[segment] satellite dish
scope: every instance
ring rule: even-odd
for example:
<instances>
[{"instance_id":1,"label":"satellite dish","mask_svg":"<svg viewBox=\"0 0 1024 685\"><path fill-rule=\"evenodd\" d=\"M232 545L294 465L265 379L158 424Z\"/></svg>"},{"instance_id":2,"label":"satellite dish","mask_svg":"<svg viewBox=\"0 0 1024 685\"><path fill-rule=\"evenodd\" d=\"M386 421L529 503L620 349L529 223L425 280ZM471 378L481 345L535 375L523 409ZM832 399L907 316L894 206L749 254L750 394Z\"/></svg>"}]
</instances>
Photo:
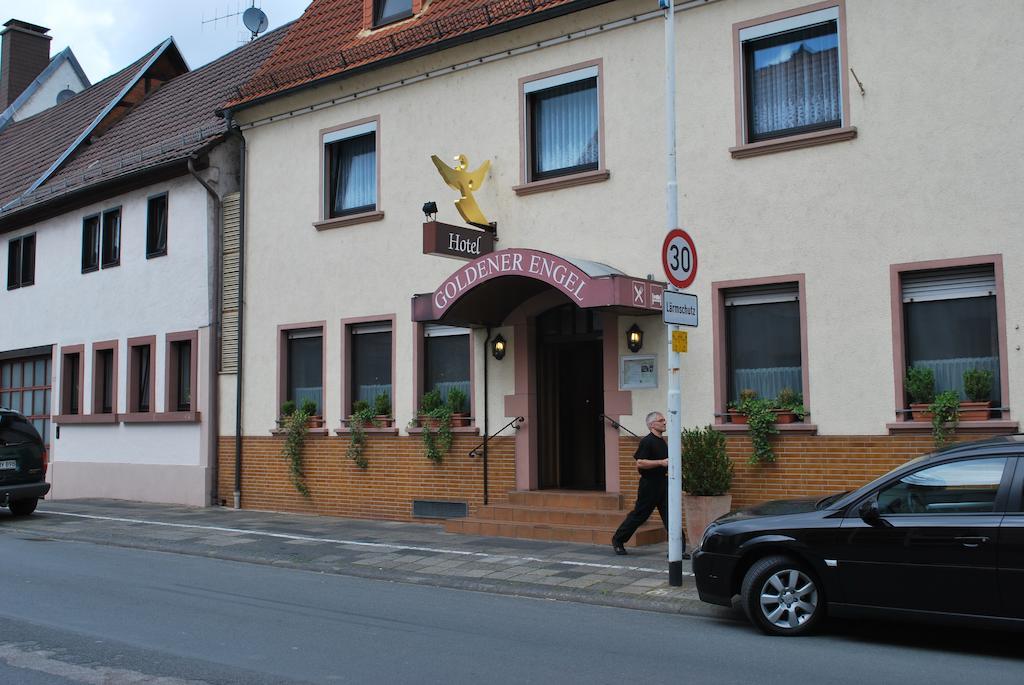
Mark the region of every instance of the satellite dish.
<instances>
[{"instance_id":1,"label":"satellite dish","mask_svg":"<svg viewBox=\"0 0 1024 685\"><path fill-rule=\"evenodd\" d=\"M268 28L269 22L267 15L261 9L254 7L249 7L243 14L242 18L244 26L251 31L254 37Z\"/></svg>"}]
</instances>

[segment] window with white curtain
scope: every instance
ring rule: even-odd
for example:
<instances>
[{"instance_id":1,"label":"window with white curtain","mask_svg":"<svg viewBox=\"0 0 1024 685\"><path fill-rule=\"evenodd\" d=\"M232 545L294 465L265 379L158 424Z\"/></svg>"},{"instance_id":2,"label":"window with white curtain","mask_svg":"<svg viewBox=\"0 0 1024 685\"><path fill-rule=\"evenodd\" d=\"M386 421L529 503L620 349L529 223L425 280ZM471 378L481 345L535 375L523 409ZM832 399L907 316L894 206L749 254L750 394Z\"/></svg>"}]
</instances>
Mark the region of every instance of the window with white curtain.
<instances>
[{"instance_id":1,"label":"window with white curtain","mask_svg":"<svg viewBox=\"0 0 1024 685\"><path fill-rule=\"evenodd\" d=\"M526 102L530 180L534 181L597 169L600 164L599 153L600 147L598 87L598 66L584 68L529 82L523 85Z\"/></svg>"},{"instance_id":2,"label":"window with white curtain","mask_svg":"<svg viewBox=\"0 0 1024 685\"><path fill-rule=\"evenodd\" d=\"M995 269L989 264L960 268L904 272L901 276L901 290L904 321L905 358L907 366L922 366L934 370L936 394L950 389L958 392L962 400L966 400L963 379L964 371L977 369L991 371L994 380L990 400L997 401L1001 396Z\"/></svg>"},{"instance_id":3,"label":"window with white curtain","mask_svg":"<svg viewBox=\"0 0 1024 685\"><path fill-rule=\"evenodd\" d=\"M746 28L740 30L739 38L742 48L747 143L842 126L843 110L838 6Z\"/></svg>"},{"instance_id":4,"label":"window with white curtain","mask_svg":"<svg viewBox=\"0 0 1024 685\"><path fill-rule=\"evenodd\" d=\"M390 323L370 323L350 326L350 349L351 387L350 399L353 403L360 400L366 401L372 407L378 395L385 394L394 402L392 386L392 327Z\"/></svg>"},{"instance_id":5,"label":"window with white curtain","mask_svg":"<svg viewBox=\"0 0 1024 685\"><path fill-rule=\"evenodd\" d=\"M760 398L773 399L785 388L801 393L803 386L803 374L798 283L781 283L762 286L733 289L725 292L725 322L728 392L728 401L738 401L740 392L746 389L755 390Z\"/></svg>"},{"instance_id":6,"label":"window with white curtain","mask_svg":"<svg viewBox=\"0 0 1024 685\"><path fill-rule=\"evenodd\" d=\"M323 332L321 328L310 328L308 329L295 329L287 331L286 372L287 381L285 399L294 401L297 408L310 399L317 404L316 414L323 412Z\"/></svg>"},{"instance_id":7,"label":"window with white curtain","mask_svg":"<svg viewBox=\"0 0 1024 685\"><path fill-rule=\"evenodd\" d=\"M376 121L359 125L323 135L325 170L325 219L372 211L377 208L377 159L376 142L377 130Z\"/></svg>"},{"instance_id":8,"label":"window with white curtain","mask_svg":"<svg viewBox=\"0 0 1024 685\"><path fill-rule=\"evenodd\" d=\"M443 402L447 402L449 392L453 389L459 390L469 399L471 392L469 359L470 355L470 330L465 328L437 325L427 325L424 330L424 391L438 390ZM468 412L468 406L461 409Z\"/></svg>"}]
</instances>

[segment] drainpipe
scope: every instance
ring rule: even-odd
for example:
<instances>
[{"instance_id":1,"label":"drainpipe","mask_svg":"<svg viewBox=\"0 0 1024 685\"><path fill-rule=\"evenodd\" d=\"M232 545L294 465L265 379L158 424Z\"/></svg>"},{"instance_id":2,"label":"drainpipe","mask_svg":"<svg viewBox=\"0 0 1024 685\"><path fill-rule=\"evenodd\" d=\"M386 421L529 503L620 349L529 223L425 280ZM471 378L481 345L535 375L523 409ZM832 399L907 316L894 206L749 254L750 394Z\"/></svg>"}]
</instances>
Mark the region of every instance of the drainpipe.
<instances>
[{"instance_id":1,"label":"drainpipe","mask_svg":"<svg viewBox=\"0 0 1024 685\"><path fill-rule=\"evenodd\" d=\"M227 119L231 132L239 138L239 169L240 179L239 194L239 279L237 307L238 316L236 382L235 443L233 508L241 509L242 473L242 399L243 377L243 336L244 330L243 321L244 309L245 241L246 175L246 140L228 114Z\"/></svg>"},{"instance_id":2,"label":"drainpipe","mask_svg":"<svg viewBox=\"0 0 1024 685\"><path fill-rule=\"evenodd\" d=\"M208 300L210 328L208 356L209 370L207 385L210 400L207 421L207 447L210 460L211 477L210 492L212 502L217 502L217 489L219 462L219 397L217 371L219 367L219 356L218 334L220 327L220 316L219 297L221 276L220 271L221 225L222 221L221 198L212 185L197 173L194 166L194 157L189 157L187 161L188 171L207 191L214 203L214 231L213 240L208 240L212 245L212 264L216 265L208 279L211 288Z\"/></svg>"},{"instance_id":3,"label":"drainpipe","mask_svg":"<svg viewBox=\"0 0 1024 685\"><path fill-rule=\"evenodd\" d=\"M485 506L489 503L488 492L488 450L489 428L489 398L488 365L489 349L491 337L491 328L489 325L486 330L486 336L483 354L484 360L484 412L483 431L484 435L483 448L483 502Z\"/></svg>"}]
</instances>

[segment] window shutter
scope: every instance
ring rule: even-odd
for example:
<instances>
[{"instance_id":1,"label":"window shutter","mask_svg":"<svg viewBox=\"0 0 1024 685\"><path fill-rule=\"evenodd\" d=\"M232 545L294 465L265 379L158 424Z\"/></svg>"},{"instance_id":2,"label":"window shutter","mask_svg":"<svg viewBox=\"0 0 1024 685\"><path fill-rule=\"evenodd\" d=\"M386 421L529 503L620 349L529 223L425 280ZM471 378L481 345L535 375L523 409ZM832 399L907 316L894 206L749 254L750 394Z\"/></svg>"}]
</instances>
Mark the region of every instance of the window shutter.
<instances>
[{"instance_id":1,"label":"window shutter","mask_svg":"<svg viewBox=\"0 0 1024 685\"><path fill-rule=\"evenodd\" d=\"M737 306L786 302L795 301L799 299L798 283L780 283L766 285L731 289L726 292L725 301L725 306Z\"/></svg>"},{"instance_id":2,"label":"window shutter","mask_svg":"<svg viewBox=\"0 0 1024 685\"><path fill-rule=\"evenodd\" d=\"M462 335L466 335L470 333L470 329L466 328L449 326L434 324L427 324L424 328L424 338Z\"/></svg>"},{"instance_id":3,"label":"window shutter","mask_svg":"<svg viewBox=\"0 0 1024 685\"><path fill-rule=\"evenodd\" d=\"M239 307L240 222L241 217L240 194L236 192L225 196L222 205L222 258L221 325L220 338L221 342L220 369L221 373L237 373L239 350Z\"/></svg>"},{"instance_id":4,"label":"window shutter","mask_svg":"<svg viewBox=\"0 0 1024 685\"><path fill-rule=\"evenodd\" d=\"M994 268L991 264L961 268L910 272L902 274L902 299L903 303L993 296L996 291Z\"/></svg>"}]
</instances>

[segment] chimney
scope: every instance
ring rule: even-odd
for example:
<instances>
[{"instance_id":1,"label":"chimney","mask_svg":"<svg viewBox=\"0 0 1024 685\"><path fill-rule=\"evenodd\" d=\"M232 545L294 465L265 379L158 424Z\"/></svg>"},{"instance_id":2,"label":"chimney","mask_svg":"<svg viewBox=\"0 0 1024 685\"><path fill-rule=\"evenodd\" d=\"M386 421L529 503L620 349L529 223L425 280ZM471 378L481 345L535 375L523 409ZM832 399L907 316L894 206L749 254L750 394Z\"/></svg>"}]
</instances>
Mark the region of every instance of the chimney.
<instances>
[{"instance_id":1,"label":"chimney","mask_svg":"<svg viewBox=\"0 0 1024 685\"><path fill-rule=\"evenodd\" d=\"M0 47L0 111L6 109L32 82L47 66L50 60L50 42L53 37L46 35L50 29L11 18L4 25L4 29L0 33L2 40Z\"/></svg>"}]
</instances>

